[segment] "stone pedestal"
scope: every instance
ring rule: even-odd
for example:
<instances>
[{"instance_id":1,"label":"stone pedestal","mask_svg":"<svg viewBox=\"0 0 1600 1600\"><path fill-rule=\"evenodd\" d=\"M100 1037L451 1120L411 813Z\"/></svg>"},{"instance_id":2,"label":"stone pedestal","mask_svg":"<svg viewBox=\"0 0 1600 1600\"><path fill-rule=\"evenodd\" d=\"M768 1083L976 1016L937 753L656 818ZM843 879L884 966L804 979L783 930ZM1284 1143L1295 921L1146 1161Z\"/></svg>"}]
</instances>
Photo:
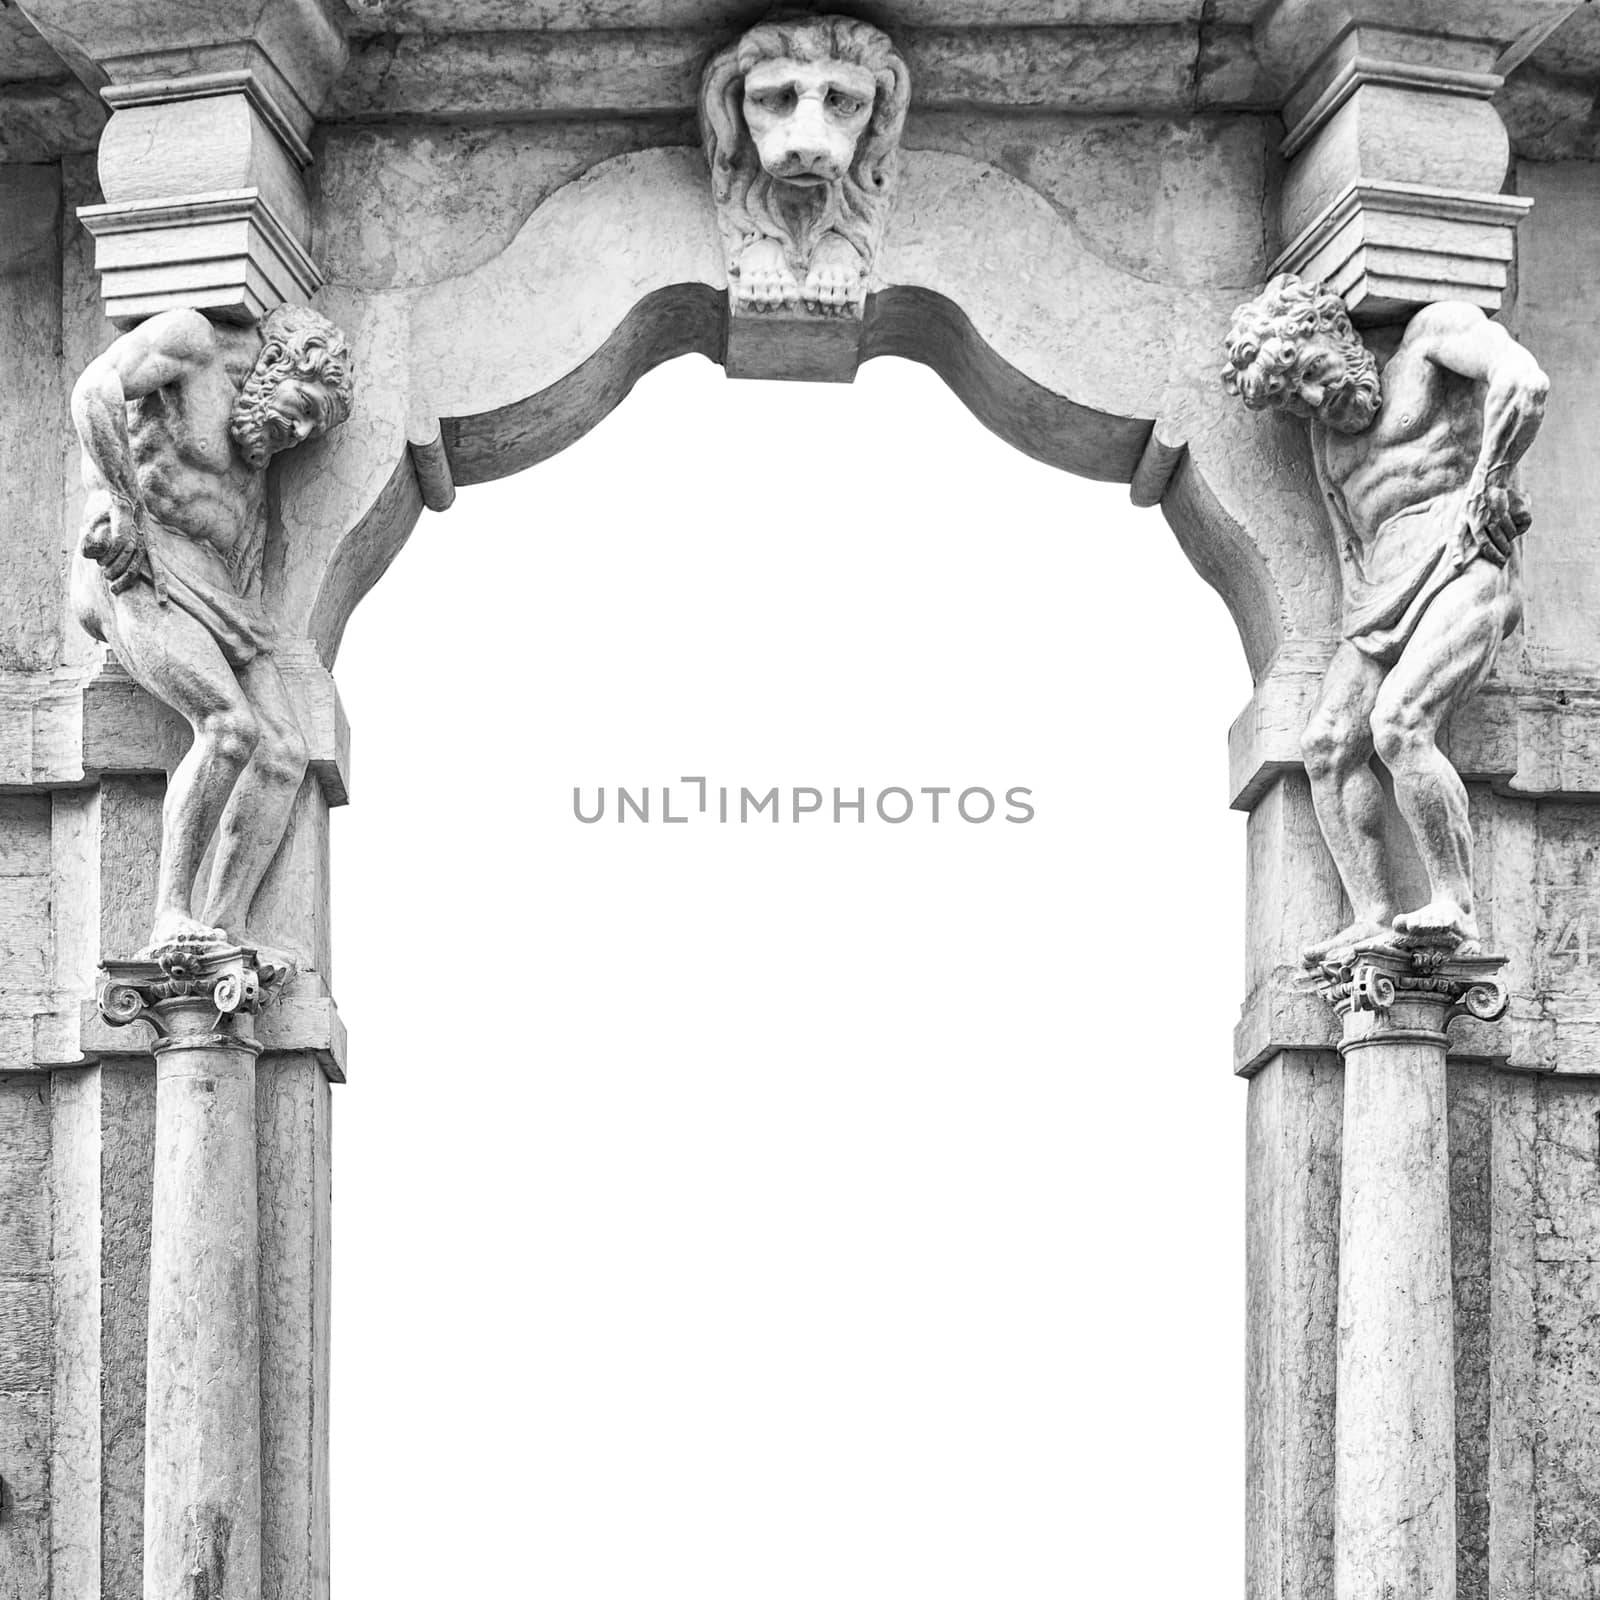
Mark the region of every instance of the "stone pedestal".
<instances>
[{"instance_id":1,"label":"stone pedestal","mask_svg":"<svg viewBox=\"0 0 1600 1600\"><path fill-rule=\"evenodd\" d=\"M113 1025L145 1020L154 1028L157 1084L146 1372L144 1550L144 1600L194 1600L198 1596L253 1600L261 1594L262 1452L258 1262L255 1012L261 1000L262 974L252 953L236 949L194 952L168 948L157 961L107 963L99 1008Z\"/></svg>"},{"instance_id":2,"label":"stone pedestal","mask_svg":"<svg viewBox=\"0 0 1600 1600\"><path fill-rule=\"evenodd\" d=\"M1339 1257L1334 1590L1336 1600L1454 1600L1457 1591L1456 1442L1449 1138L1446 1092L1446 1024L1459 1013L1491 1021L1505 1011L1508 997L1496 978L1502 957L1445 958L1437 952L1384 950L1364 953L1326 973L1320 988L1342 1019L1345 1080Z\"/></svg>"}]
</instances>

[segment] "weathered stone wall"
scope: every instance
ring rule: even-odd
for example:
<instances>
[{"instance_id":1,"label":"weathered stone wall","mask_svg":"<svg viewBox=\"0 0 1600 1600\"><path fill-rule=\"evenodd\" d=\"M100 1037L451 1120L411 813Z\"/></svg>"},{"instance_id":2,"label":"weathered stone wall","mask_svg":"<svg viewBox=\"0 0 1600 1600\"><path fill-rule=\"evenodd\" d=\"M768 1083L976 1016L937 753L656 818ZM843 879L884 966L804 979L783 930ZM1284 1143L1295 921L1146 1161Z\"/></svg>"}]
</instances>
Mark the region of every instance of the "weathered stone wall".
<instances>
[{"instance_id":1,"label":"weathered stone wall","mask_svg":"<svg viewBox=\"0 0 1600 1600\"><path fill-rule=\"evenodd\" d=\"M0 1072L0 1352L0 1537L0 1572L23 1600L43 1599L47 1592L50 1535L49 1466L52 1380L50 1326L51 1270L48 1168L51 1156L49 1079ZM0 879L0 898L12 881Z\"/></svg>"},{"instance_id":2,"label":"weathered stone wall","mask_svg":"<svg viewBox=\"0 0 1600 1600\"><path fill-rule=\"evenodd\" d=\"M1600 256L1600 211L1592 163L1518 161L1513 186L1536 203L1520 234L1512 325L1549 371L1556 401L1525 470L1536 517L1524 554L1528 602L1516 665L1558 710L1559 774L1545 781L1573 794L1542 801L1474 794L1485 893L1500 946L1518 950L1522 986L1552 1038L1547 1063L1566 1076L1541 1080L1490 1074L1460 1076L1452 1114L1458 1177L1458 1362L1461 1366L1463 1489L1481 1471L1482 1501L1467 1524L1474 1537L1463 1556L1482 1592L1586 1600L1600 1583L1600 1343L1600 1077L1590 1026L1600 994L1600 820L1595 743L1577 709L1595 692L1600 624L1600 551L1595 514L1600 475L1594 440L1600 424L1600 292L1592 265Z\"/></svg>"},{"instance_id":3,"label":"weathered stone wall","mask_svg":"<svg viewBox=\"0 0 1600 1600\"><path fill-rule=\"evenodd\" d=\"M1513 177L1518 192L1535 199L1535 207L1520 231L1513 325L1549 370L1556 397L1526 472L1535 497L1536 524L1525 553L1528 594L1525 628L1526 659L1531 670L1591 678L1596 671L1596 619L1600 617L1600 549L1593 512L1596 471L1594 442L1600 430L1600 387L1593 376L1600 367L1600 277L1593 268L1600 251L1600 195L1596 194L1595 166L1587 162L1542 163L1521 161Z\"/></svg>"},{"instance_id":4,"label":"weathered stone wall","mask_svg":"<svg viewBox=\"0 0 1600 1600\"><path fill-rule=\"evenodd\" d=\"M1042 194L1095 254L1130 271L1174 283L1251 291L1260 283L1274 250L1264 199L1281 166L1279 120L1273 115L1212 114L1164 121L1146 118L912 111L902 147L942 151L991 164ZM644 149L700 145L692 117L657 117L498 125L324 123L316 135L314 245L330 282L372 289L402 288L440 281L484 264L503 251L534 210L559 189L611 157Z\"/></svg>"},{"instance_id":5,"label":"weathered stone wall","mask_svg":"<svg viewBox=\"0 0 1600 1600\"><path fill-rule=\"evenodd\" d=\"M46 670L57 664L63 638L61 596L64 569L55 500L39 498L39 486L58 482L66 432L66 395L70 379L62 363L62 307L60 289L62 207L60 167L54 164L0 167L0 213L7 221L0 243L0 369L7 373L7 410L29 425L6 427L4 471L0 476L0 526L7 532L0 544L0 673Z\"/></svg>"},{"instance_id":6,"label":"weathered stone wall","mask_svg":"<svg viewBox=\"0 0 1600 1600\"><path fill-rule=\"evenodd\" d=\"M1503 1594L1587 1600L1600 1573L1600 1532L1593 1519L1593 1491L1600 1469L1600 1367L1595 1353L1596 1261L1600 1259L1600 1099L1592 1080L1545 1081L1458 1063L1451 1072L1451 1107L1458 1442L1459 1591L1464 1600L1495 1600Z\"/></svg>"}]
</instances>

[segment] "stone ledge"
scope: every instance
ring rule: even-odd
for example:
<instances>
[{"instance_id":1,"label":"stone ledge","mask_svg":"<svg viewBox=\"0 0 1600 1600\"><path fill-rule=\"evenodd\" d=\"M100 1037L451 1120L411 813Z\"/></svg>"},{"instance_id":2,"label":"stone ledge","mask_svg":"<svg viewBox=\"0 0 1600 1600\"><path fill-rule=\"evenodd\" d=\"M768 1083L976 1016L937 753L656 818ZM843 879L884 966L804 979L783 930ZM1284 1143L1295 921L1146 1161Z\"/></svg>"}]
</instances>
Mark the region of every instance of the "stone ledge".
<instances>
[{"instance_id":1,"label":"stone ledge","mask_svg":"<svg viewBox=\"0 0 1600 1600\"><path fill-rule=\"evenodd\" d=\"M291 980L281 998L267 1005L256 1019L256 1033L265 1053L312 1053L333 1082L346 1082L347 1033L335 1003L320 974L306 971ZM83 1066L107 1057L143 1056L149 1053L149 1030L130 1027L112 1028L99 1013L95 1001L70 992L55 996L55 1005L32 1018L32 1065L38 1070Z\"/></svg>"},{"instance_id":2,"label":"stone ledge","mask_svg":"<svg viewBox=\"0 0 1600 1600\"><path fill-rule=\"evenodd\" d=\"M198 309L225 320L252 324L281 303L309 301L321 286L323 277L313 261L258 188L248 188L165 201L140 201L79 207L78 217L95 240L95 266L100 275L105 315L120 327L128 327L160 311L183 308Z\"/></svg>"},{"instance_id":3,"label":"stone ledge","mask_svg":"<svg viewBox=\"0 0 1600 1600\"><path fill-rule=\"evenodd\" d=\"M521 119L530 116L638 116L693 112L704 61L738 31L731 18L716 26L529 29L486 32L457 27L386 30L352 38L351 62L320 113L325 121ZM983 20L969 26L925 27L896 25L891 30L909 65L919 109L1191 114L1210 109L1275 109L1249 26L1168 21L1079 24L1035 20L1019 23Z\"/></svg>"},{"instance_id":4,"label":"stone ledge","mask_svg":"<svg viewBox=\"0 0 1600 1600\"><path fill-rule=\"evenodd\" d=\"M1491 1023L1462 1018L1450 1024L1450 1061L1488 1063L1513 1072L1560 1077L1600 1075L1600 1017L1551 1017L1536 997L1513 989L1510 1011L1502 1021ZM1281 968L1244 1002L1234 1036L1235 1073L1248 1079L1282 1051L1336 1051L1341 1031L1336 1016L1317 994L1297 987L1297 972Z\"/></svg>"},{"instance_id":5,"label":"stone ledge","mask_svg":"<svg viewBox=\"0 0 1600 1600\"><path fill-rule=\"evenodd\" d=\"M1458 193L1414 183L1353 182L1299 233L1273 264L1272 273L1288 271L1323 282L1344 298L1354 322L1385 321L1441 299L1463 300L1493 314L1501 309L1513 257L1516 226L1532 207L1532 200L1497 194Z\"/></svg>"},{"instance_id":6,"label":"stone ledge","mask_svg":"<svg viewBox=\"0 0 1600 1600\"><path fill-rule=\"evenodd\" d=\"M183 718L138 687L109 655L90 678L41 673L0 677L0 794L85 786L107 775L165 774L175 766L190 746L190 732ZM347 804L351 733L333 677L321 664L310 642L296 639L278 647L278 659L303 732L310 748L310 770L317 776L330 806Z\"/></svg>"},{"instance_id":7,"label":"stone ledge","mask_svg":"<svg viewBox=\"0 0 1600 1600\"><path fill-rule=\"evenodd\" d=\"M40 673L36 674L0 674L0 793L31 792L81 784L84 780L82 761L82 678L65 674Z\"/></svg>"},{"instance_id":8,"label":"stone ledge","mask_svg":"<svg viewBox=\"0 0 1600 1600\"><path fill-rule=\"evenodd\" d=\"M1453 721L1443 744L1464 780L1490 783L1498 792L1529 799L1600 800L1600 685L1568 686L1513 680L1490 683ZM1249 812L1279 775L1303 770L1299 747L1300 735L1314 705L1332 645L1308 647L1277 664L1263 679L1229 732L1230 806Z\"/></svg>"}]
</instances>

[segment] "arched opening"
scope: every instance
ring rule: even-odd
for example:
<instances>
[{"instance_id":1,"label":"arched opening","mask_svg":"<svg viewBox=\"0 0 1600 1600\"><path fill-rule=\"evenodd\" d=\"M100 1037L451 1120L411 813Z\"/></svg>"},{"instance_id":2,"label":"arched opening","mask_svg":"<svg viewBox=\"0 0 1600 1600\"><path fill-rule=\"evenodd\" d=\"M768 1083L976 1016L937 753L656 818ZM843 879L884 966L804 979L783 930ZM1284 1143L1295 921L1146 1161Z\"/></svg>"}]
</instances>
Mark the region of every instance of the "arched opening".
<instances>
[{"instance_id":1,"label":"arched opening","mask_svg":"<svg viewBox=\"0 0 1600 1600\"><path fill-rule=\"evenodd\" d=\"M1188 572L1159 516L1023 458L965 418L929 371L875 361L850 390L728 384L704 363L676 361L645 377L631 403L537 472L465 493L447 519L426 523L348 631L338 675L360 741L356 815L338 837L339 1003L360 1045L338 1130L334 1443L338 1581L375 1592L849 1597L1117 1592L1135 1550L1141 1591L1190 1591L1195 1571L1237 1571L1243 1096L1226 1080L1239 988L1240 824L1225 808L1225 728L1249 689L1223 605ZM868 790L868 820L720 823L693 811L692 773L729 786ZM869 814L880 788L1032 788L1035 820L887 824ZM651 822L578 822L573 786L654 790ZM405 841L424 830L443 843L440 868L410 867ZM393 1002L426 977L426 1011ZM661 822L662 786L689 823Z\"/></svg>"},{"instance_id":2,"label":"arched opening","mask_svg":"<svg viewBox=\"0 0 1600 1600\"><path fill-rule=\"evenodd\" d=\"M1260 269L1250 257L1213 282L1166 277L1080 235L1035 191L998 168L962 155L908 151L894 248L866 305L857 356L906 355L936 369L982 421L1026 453L1077 474L1137 485L1141 504L1161 503L1196 568L1223 594L1258 679L1286 645L1322 637L1331 623L1332 551L1315 510L1303 437L1216 405L1216 333ZM725 277L698 151L654 149L606 160L541 202L496 254L453 276L395 291L329 286L325 308L351 330L371 401L358 430L283 469L280 549L298 552L295 564L268 556L267 596L315 641L325 665L335 660L346 621L404 542L444 462L459 485L487 482L548 458L582 436L658 363L692 351L733 363ZM813 376L810 344L837 344L830 328L810 328L793 363L771 363L772 376ZM975 237L1015 238L1023 272L954 244Z\"/></svg>"}]
</instances>

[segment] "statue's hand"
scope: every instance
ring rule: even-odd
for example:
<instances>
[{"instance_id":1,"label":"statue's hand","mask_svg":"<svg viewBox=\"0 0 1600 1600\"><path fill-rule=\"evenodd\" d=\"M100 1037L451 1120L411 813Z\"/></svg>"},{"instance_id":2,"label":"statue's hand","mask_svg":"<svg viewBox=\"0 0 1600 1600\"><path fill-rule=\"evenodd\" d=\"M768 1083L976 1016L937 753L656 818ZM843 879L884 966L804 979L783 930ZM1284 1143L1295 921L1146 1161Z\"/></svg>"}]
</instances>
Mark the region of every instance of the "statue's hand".
<instances>
[{"instance_id":1,"label":"statue's hand","mask_svg":"<svg viewBox=\"0 0 1600 1600\"><path fill-rule=\"evenodd\" d=\"M1504 565L1510 557L1515 541L1532 525L1527 499L1517 491L1502 484L1484 483L1470 492L1466 505L1466 547L1497 565Z\"/></svg>"},{"instance_id":2,"label":"statue's hand","mask_svg":"<svg viewBox=\"0 0 1600 1600\"><path fill-rule=\"evenodd\" d=\"M101 565L113 593L121 593L142 578L153 578L144 536L140 508L115 500L108 530L96 543L92 551L85 549Z\"/></svg>"}]
</instances>

